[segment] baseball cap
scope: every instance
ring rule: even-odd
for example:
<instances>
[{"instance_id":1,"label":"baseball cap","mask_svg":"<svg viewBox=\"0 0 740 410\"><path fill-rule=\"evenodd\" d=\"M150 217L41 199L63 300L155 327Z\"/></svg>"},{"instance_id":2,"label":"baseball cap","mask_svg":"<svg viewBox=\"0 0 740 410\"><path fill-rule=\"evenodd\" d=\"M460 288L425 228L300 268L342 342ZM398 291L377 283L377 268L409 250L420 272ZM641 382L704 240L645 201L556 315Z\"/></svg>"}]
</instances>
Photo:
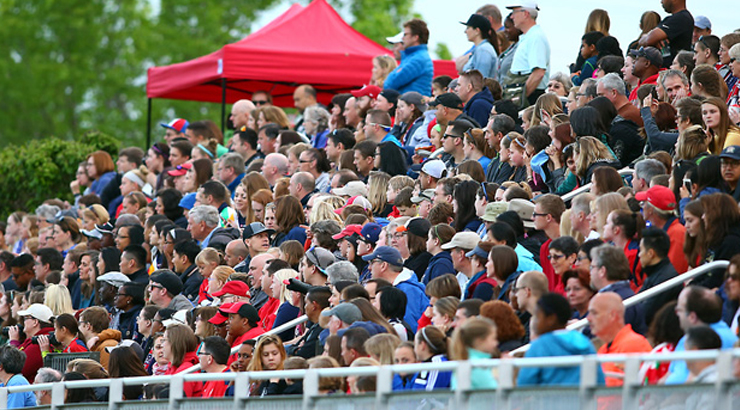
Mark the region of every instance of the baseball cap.
<instances>
[{"instance_id":1,"label":"baseball cap","mask_svg":"<svg viewBox=\"0 0 740 410\"><path fill-rule=\"evenodd\" d=\"M407 221L405 225L397 227L397 232L409 232L417 236L425 238L425 240L428 235L429 230L431 227L431 223L427 220L418 216L417 218L413 218Z\"/></svg>"},{"instance_id":2,"label":"baseball cap","mask_svg":"<svg viewBox=\"0 0 740 410\"><path fill-rule=\"evenodd\" d=\"M391 37L386 37L386 41L391 44L403 43L404 32L402 30L401 32Z\"/></svg>"},{"instance_id":3,"label":"baseball cap","mask_svg":"<svg viewBox=\"0 0 740 410\"><path fill-rule=\"evenodd\" d=\"M95 229L91 230L89 230L81 229L80 232L85 236L89 238L100 239L103 237L102 233Z\"/></svg>"},{"instance_id":4,"label":"baseball cap","mask_svg":"<svg viewBox=\"0 0 740 410\"><path fill-rule=\"evenodd\" d=\"M48 307L42 304L35 303L31 305L25 310L17 312L18 316L30 316L38 320L45 322L50 322L53 315L52 310Z\"/></svg>"},{"instance_id":5,"label":"baseball cap","mask_svg":"<svg viewBox=\"0 0 740 410\"><path fill-rule=\"evenodd\" d=\"M329 310L324 310L321 314L322 316L327 317L335 316L339 318L343 323L351 324L362 320L362 314L359 308L355 305L351 303L342 303Z\"/></svg>"},{"instance_id":6,"label":"baseball cap","mask_svg":"<svg viewBox=\"0 0 740 410\"><path fill-rule=\"evenodd\" d=\"M711 21L705 16L695 16L694 19L694 27L705 30L707 29L711 29L712 27Z\"/></svg>"},{"instance_id":7,"label":"baseball cap","mask_svg":"<svg viewBox=\"0 0 740 410\"><path fill-rule=\"evenodd\" d=\"M228 320L228 313L226 312L234 303L225 303L219 306L219 310L217 312L212 318L207 321L210 323L216 325L220 325L224 323Z\"/></svg>"},{"instance_id":8,"label":"baseball cap","mask_svg":"<svg viewBox=\"0 0 740 410\"><path fill-rule=\"evenodd\" d=\"M505 7L508 9L523 8L525 8L534 9L539 10L538 4L534 1L523 0L518 2Z\"/></svg>"},{"instance_id":9,"label":"baseball cap","mask_svg":"<svg viewBox=\"0 0 740 410\"><path fill-rule=\"evenodd\" d=\"M449 92L440 95L436 97L433 101L429 103L430 106L434 106L441 105L449 108L463 110L463 103L459 96L454 93Z\"/></svg>"},{"instance_id":10,"label":"baseball cap","mask_svg":"<svg viewBox=\"0 0 740 410\"><path fill-rule=\"evenodd\" d=\"M388 246L378 246L372 254L362 256L364 261L370 261L374 259L378 259L384 262L386 262L395 266L403 266L403 260L398 250L392 247Z\"/></svg>"},{"instance_id":11,"label":"baseball cap","mask_svg":"<svg viewBox=\"0 0 740 410\"><path fill-rule=\"evenodd\" d=\"M366 197L368 194L368 189L365 183L361 181L350 181L343 187L339 187L332 190L332 193L339 196L348 196L352 197L357 196L361 196Z\"/></svg>"},{"instance_id":12,"label":"baseball cap","mask_svg":"<svg viewBox=\"0 0 740 410\"><path fill-rule=\"evenodd\" d=\"M362 228L360 236L363 241L370 243L374 245L379 239L380 233L382 228L379 224L375 223L366 223Z\"/></svg>"},{"instance_id":13,"label":"baseball cap","mask_svg":"<svg viewBox=\"0 0 740 410\"><path fill-rule=\"evenodd\" d=\"M362 229L362 225L356 224L352 224L344 227L344 228L341 232L337 234L332 236L332 239L336 240L340 240L346 237L353 235L353 234L360 235Z\"/></svg>"},{"instance_id":14,"label":"baseball cap","mask_svg":"<svg viewBox=\"0 0 740 410\"><path fill-rule=\"evenodd\" d=\"M635 199L638 201L646 201L650 204L663 211L673 211L676 207L676 200L673 191L666 187L658 185L656 185L645 191L639 192L635 194Z\"/></svg>"},{"instance_id":15,"label":"baseball cap","mask_svg":"<svg viewBox=\"0 0 740 410\"><path fill-rule=\"evenodd\" d=\"M94 229L102 234L112 234L115 228L115 227L111 222L107 222L103 224L96 224Z\"/></svg>"},{"instance_id":16,"label":"baseball cap","mask_svg":"<svg viewBox=\"0 0 740 410\"><path fill-rule=\"evenodd\" d=\"M313 247L305 253L307 259L323 273L325 273L326 268L333 264L336 260L332 252L324 248L318 247Z\"/></svg>"},{"instance_id":17,"label":"baseball cap","mask_svg":"<svg viewBox=\"0 0 740 410\"><path fill-rule=\"evenodd\" d=\"M168 123L160 123L161 127L172 129L180 133L184 133L189 125L189 123L186 119L177 118L172 120Z\"/></svg>"},{"instance_id":18,"label":"baseball cap","mask_svg":"<svg viewBox=\"0 0 740 410\"><path fill-rule=\"evenodd\" d=\"M530 201L523 199L519 198L515 198L510 201L508 205L508 211L513 211L517 213L522 221L524 226L527 228L534 228L533 216L535 204Z\"/></svg>"},{"instance_id":19,"label":"baseball cap","mask_svg":"<svg viewBox=\"0 0 740 410\"><path fill-rule=\"evenodd\" d=\"M234 280L225 283L221 290L212 294L213 296L218 297L228 294L239 296L247 296L249 291L249 286L245 282L238 280Z\"/></svg>"},{"instance_id":20,"label":"baseball cap","mask_svg":"<svg viewBox=\"0 0 740 410\"><path fill-rule=\"evenodd\" d=\"M411 198L411 202L417 204L422 202L426 200L431 202L432 200L433 202L434 194L434 189L426 189L428 190L421 191L418 196L414 196Z\"/></svg>"},{"instance_id":21,"label":"baseball cap","mask_svg":"<svg viewBox=\"0 0 740 410\"><path fill-rule=\"evenodd\" d=\"M171 271L165 270L161 272L150 276L149 280L160 285L168 291L166 292L176 295L180 294L183 290L183 286L182 282L178 276Z\"/></svg>"},{"instance_id":22,"label":"baseball cap","mask_svg":"<svg viewBox=\"0 0 740 410\"><path fill-rule=\"evenodd\" d=\"M424 162L421 168L421 171L432 177L437 179L441 179L445 175L446 169L444 162L438 159L431 159L433 160L428 160Z\"/></svg>"},{"instance_id":23,"label":"baseball cap","mask_svg":"<svg viewBox=\"0 0 740 410\"><path fill-rule=\"evenodd\" d=\"M489 222L496 222L498 215L499 215L508 210L508 204L504 202L492 202L488 204L487 203L484 215L480 218L484 221Z\"/></svg>"},{"instance_id":24,"label":"baseball cap","mask_svg":"<svg viewBox=\"0 0 740 410\"><path fill-rule=\"evenodd\" d=\"M162 321L162 325L165 327L175 324L180 324L187 325L187 315L188 309L184 309L178 311L173 314L171 318Z\"/></svg>"},{"instance_id":25,"label":"baseball cap","mask_svg":"<svg viewBox=\"0 0 740 410\"><path fill-rule=\"evenodd\" d=\"M357 98L368 96L374 99L379 95L382 90L381 88L375 85L364 85L361 89L352 91L351 92L352 95Z\"/></svg>"},{"instance_id":26,"label":"baseball cap","mask_svg":"<svg viewBox=\"0 0 740 410\"><path fill-rule=\"evenodd\" d=\"M473 250L477 246L480 241L480 237L474 232L457 232L453 237L451 241L444 244L439 247L445 250L450 250L456 248L460 248L466 250Z\"/></svg>"},{"instance_id":27,"label":"baseball cap","mask_svg":"<svg viewBox=\"0 0 740 410\"><path fill-rule=\"evenodd\" d=\"M268 232L269 236L275 233L275 231L266 227L263 223L259 222L254 222L245 226L242 235L243 239L248 239L256 235L264 232Z\"/></svg>"},{"instance_id":28,"label":"baseball cap","mask_svg":"<svg viewBox=\"0 0 740 410\"><path fill-rule=\"evenodd\" d=\"M349 199L345 205L335 210L335 214L341 214L346 207L350 205L357 205L361 206L366 210L372 210L372 204L365 197L361 196L354 196Z\"/></svg>"},{"instance_id":29,"label":"baseball cap","mask_svg":"<svg viewBox=\"0 0 740 410\"><path fill-rule=\"evenodd\" d=\"M641 47L637 49L630 50L630 54L635 58L639 58L642 57L647 59L653 65L658 67L662 67L663 63L663 59L662 54L657 48L648 46L649 47Z\"/></svg>"},{"instance_id":30,"label":"baseball cap","mask_svg":"<svg viewBox=\"0 0 740 410\"><path fill-rule=\"evenodd\" d=\"M474 249L466 253L465 256L469 258L473 256L478 256L482 258L488 258L488 253L483 250L480 246L476 245Z\"/></svg>"},{"instance_id":31,"label":"baseball cap","mask_svg":"<svg viewBox=\"0 0 740 410\"><path fill-rule=\"evenodd\" d=\"M100 276L96 280L100 282L104 282L116 287L120 287L127 283L131 281L129 277L124 274L116 271L112 271Z\"/></svg>"},{"instance_id":32,"label":"baseball cap","mask_svg":"<svg viewBox=\"0 0 740 410\"><path fill-rule=\"evenodd\" d=\"M471 27L480 29L483 34L488 33L491 29L491 24L489 20L485 16L478 14L472 14L469 18L467 22L459 22L462 24Z\"/></svg>"},{"instance_id":33,"label":"baseball cap","mask_svg":"<svg viewBox=\"0 0 740 410\"><path fill-rule=\"evenodd\" d=\"M182 199L180 200L179 205L181 207L188 210L192 209L195 205L196 197L196 193L189 193L185 195L184 195Z\"/></svg>"},{"instance_id":34,"label":"baseball cap","mask_svg":"<svg viewBox=\"0 0 740 410\"><path fill-rule=\"evenodd\" d=\"M185 162L184 164L178 165L174 168L168 171L169 176L177 177L186 175L187 171L191 169L193 164L189 162Z\"/></svg>"},{"instance_id":35,"label":"baseball cap","mask_svg":"<svg viewBox=\"0 0 740 410\"><path fill-rule=\"evenodd\" d=\"M247 318L251 322L258 323L260 319L258 312L252 305L246 302L239 302L233 304L229 309L224 311L230 314L236 314L244 318Z\"/></svg>"},{"instance_id":36,"label":"baseball cap","mask_svg":"<svg viewBox=\"0 0 740 410\"><path fill-rule=\"evenodd\" d=\"M400 96L399 99L403 101L408 104L413 104L422 112L426 111L427 105L424 101L424 97L418 92L414 91L408 91Z\"/></svg>"},{"instance_id":37,"label":"baseball cap","mask_svg":"<svg viewBox=\"0 0 740 410\"><path fill-rule=\"evenodd\" d=\"M736 145L731 145L733 146L729 146L722 150L721 155L720 153L720 158L726 158L736 160L740 160L740 146Z\"/></svg>"}]
</instances>

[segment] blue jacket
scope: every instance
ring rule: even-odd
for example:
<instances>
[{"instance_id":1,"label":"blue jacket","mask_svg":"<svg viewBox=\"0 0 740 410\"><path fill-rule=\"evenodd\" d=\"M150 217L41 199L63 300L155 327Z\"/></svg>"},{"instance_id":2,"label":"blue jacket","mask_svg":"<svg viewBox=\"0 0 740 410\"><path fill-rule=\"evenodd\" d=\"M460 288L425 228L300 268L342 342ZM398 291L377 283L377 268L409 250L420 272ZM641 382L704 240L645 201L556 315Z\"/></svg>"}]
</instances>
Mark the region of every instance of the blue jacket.
<instances>
[{"instance_id":1,"label":"blue jacket","mask_svg":"<svg viewBox=\"0 0 740 410\"><path fill-rule=\"evenodd\" d=\"M419 282L415 274L410 270L405 268L399 275L394 282L394 286L404 292L407 297L407 308L403 319L407 322L415 333L417 330L417 324L419 319L429 305L429 299L425 293L425 286Z\"/></svg>"},{"instance_id":2,"label":"blue jacket","mask_svg":"<svg viewBox=\"0 0 740 410\"><path fill-rule=\"evenodd\" d=\"M94 193L100 196L106 186L113 180L117 172L111 171L102 175L96 180L93 181L90 187L91 192L89 193Z\"/></svg>"},{"instance_id":3,"label":"blue jacket","mask_svg":"<svg viewBox=\"0 0 740 410\"><path fill-rule=\"evenodd\" d=\"M559 330L542 335L532 343L524 357L550 357L597 354L589 339L577 331ZM521 367L517 380L517 386L542 385L578 386L580 382L580 369L578 365L571 367ZM600 365L598 368L598 385L605 386L605 377Z\"/></svg>"},{"instance_id":4,"label":"blue jacket","mask_svg":"<svg viewBox=\"0 0 740 410\"><path fill-rule=\"evenodd\" d=\"M449 371L441 371L433 370L429 371L419 372L413 384L412 389L415 390L424 390L431 391L437 389L449 389L451 382L453 372ZM443 354L434 356L425 362L439 363L448 361L447 357Z\"/></svg>"},{"instance_id":5,"label":"blue jacket","mask_svg":"<svg viewBox=\"0 0 740 410\"><path fill-rule=\"evenodd\" d=\"M393 89L403 94L409 91L415 91L420 93L425 96L431 96L431 85L433 77L433 64L428 52L427 44L421 44L421 45L410 47L405 50L401 51L401 64L389 74L384 83L384 89Z\"/></svg>"},{"instance_id":6,"label":"blue jacket","mask_svg":"<svg viewBox=\"0 0 740 410\"><path fill-rule=\"evenodd\" d=\"M435 278L447 274L456 274L451 257L451 254L447 251L441 251L430 259L427 269L422 277L422 281L425 286L428 282Z\"/></svg>"},{"instance_id":7,"label":"blue jacket","mask_svg":"<svg viewBox=\"0 0 740 410\"><path fill-rule=\"evenodd\" d=\"M597 59L598 61L598 55L586 59L581 69L580 75L573 75L572 80L574 86L580 86L585 79L592 78L593 74L596 69Z\"/></svg>"},{"instance_id":8,"label":"blue jacket","mask_svg":"<svg viewBox=\"0 0 740 410\"><path fill-rule=\"evenodd\" d=\"M477 121L480 125L487 124L488 120L494 100L492 95L488 88L484 86L483 90L475 94L464 106L463 112Z\"/></svg>"},{"instance_id":9,"label":"blue jacket","mask_svg":"<svg viewBox=\"0 0 740 410\"><path fill-rule=\"evenodd\" d=\"M685 361L672 361L669 368L669 374L664 383L668 385L675 384L681 384L685 383L689 375L689 371ZM709 325L718 335L722 342L722 349L731 349L734 345L738 338L731 330L726 323L720 320L720 321ZM675 348L675 352L685 351L685 344L686 336L684 335L679 341Z\"/></svg>"}]
</instances>

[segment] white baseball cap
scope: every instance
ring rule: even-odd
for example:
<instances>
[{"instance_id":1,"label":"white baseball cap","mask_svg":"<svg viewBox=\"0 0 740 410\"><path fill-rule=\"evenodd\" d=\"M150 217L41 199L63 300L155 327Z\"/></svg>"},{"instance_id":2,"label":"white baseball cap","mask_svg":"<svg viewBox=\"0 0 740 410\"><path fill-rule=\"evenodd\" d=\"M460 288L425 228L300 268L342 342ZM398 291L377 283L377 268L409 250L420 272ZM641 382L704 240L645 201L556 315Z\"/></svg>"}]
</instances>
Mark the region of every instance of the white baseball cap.
<instances>
[{"instance_id":1,"label":"white baseball cap","mask_svg":"<svg viewBox=\"0 0 740 410\"><path fill-rule=\"evenodd\" d=\"M508 9L523 8L540 10L539 9L538 4L534 1L523 0L505 7Z\"/></svg>"},{"instance_id":2,"label":"white baseball cap","mask_svg":"<svg viewBox=\"0 0 740 410\"><path fill-rule=\"evenodd\" d=\"M52 317L54 316L52 310L48 307L42 304L37 303L30 305L26 310L18 311L18 316L30 316L38 320L45 322L50 322Z\"/></svg>"},{"instance_id":3,"label":"white baseball cap","mask_svg":"<svg viewBox=\"0 0 740 410\"><path fill-rule=\"evenodd\" d=\"M422 166L421 171L432 177L437 179L441 179L446 169L444 162L438 159L431 159L433 160L428 160L424 162Z\"/></svg>"}]
</instances>

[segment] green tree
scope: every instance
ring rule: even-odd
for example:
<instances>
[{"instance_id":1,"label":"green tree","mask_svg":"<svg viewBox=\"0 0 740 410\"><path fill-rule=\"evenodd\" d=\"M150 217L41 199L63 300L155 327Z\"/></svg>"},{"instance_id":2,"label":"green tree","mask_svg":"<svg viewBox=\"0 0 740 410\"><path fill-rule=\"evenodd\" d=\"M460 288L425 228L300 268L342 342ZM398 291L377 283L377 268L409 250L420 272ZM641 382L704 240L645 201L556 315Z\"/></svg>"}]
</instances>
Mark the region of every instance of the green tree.
<instances>
[{"instance_id":1,"label":"green tree","mask_svg":"<svg viewBox=\"0 0 740 410\"><path fill-rule=\"evenodd\" d=\"M435 49L435 53L436 53L438 59L443 60L452 60L453 58L452 52L450 50L448 46L444 43L438 43Z\"/></svg>"},{"instance_id":2,"label":"green tree","mask_svg":"<svg viewBox=\"0 0 740 410\"><path fill-rule=\"evenodd\" d=\"M401 30L403 22L413 17L411 11L413 4L413 0L331 0L330 2L334 7L341 8L348 6L350 12L354 19L352 26L357 30L366 36L382 45L386 44L386 37L395 35Z\"/></svg>"}]
</instances>

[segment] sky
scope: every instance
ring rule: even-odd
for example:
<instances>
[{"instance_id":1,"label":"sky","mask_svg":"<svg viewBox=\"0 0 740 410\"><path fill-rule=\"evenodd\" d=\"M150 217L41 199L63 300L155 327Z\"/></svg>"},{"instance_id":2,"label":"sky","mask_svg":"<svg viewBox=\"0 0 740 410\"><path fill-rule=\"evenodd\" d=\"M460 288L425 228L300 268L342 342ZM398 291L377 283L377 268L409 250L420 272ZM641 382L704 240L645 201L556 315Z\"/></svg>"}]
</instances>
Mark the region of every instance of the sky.
<instances>
[{"instance_id":1,"label":"sky","mask_svg":"<svg viewBox=\"0 0 740 410\"><path fill-rule=\"evenodd\" d=\"M540 16L538 20L547 36L551 47L551 73L559 71L567 72L569 64L575 61L589 13L596 8L601 8L609 12L611 23L610 33L618 39L623 50L640 35L639 20L643 12L651 10L657 12L663 17L667 15L658 0L539 0ZM427 23L430 30L430 51L435 49L437 43L445 43L450 49L453 55L457 56L469 49L472 43L468 42L464 33L464 27L458 22L465 21L478 7L489 2L466 0L415 0L413 12L420 14ZM740 23L737 19L738 0L687 0L687 7L694 16L703 15L711 19L714 34L721 36L739 28ZM252 28L253 32L288 9L294 1L282 1L284 2L262 13ZM512 2L491 2L498 5L506 16L505 6ZM342 10L338 10L343 17L350 22L351 17ZM387 33L391 36L397 33ZM307 1L300 1L305 5Z\"/></svg>"}]
</instances>

